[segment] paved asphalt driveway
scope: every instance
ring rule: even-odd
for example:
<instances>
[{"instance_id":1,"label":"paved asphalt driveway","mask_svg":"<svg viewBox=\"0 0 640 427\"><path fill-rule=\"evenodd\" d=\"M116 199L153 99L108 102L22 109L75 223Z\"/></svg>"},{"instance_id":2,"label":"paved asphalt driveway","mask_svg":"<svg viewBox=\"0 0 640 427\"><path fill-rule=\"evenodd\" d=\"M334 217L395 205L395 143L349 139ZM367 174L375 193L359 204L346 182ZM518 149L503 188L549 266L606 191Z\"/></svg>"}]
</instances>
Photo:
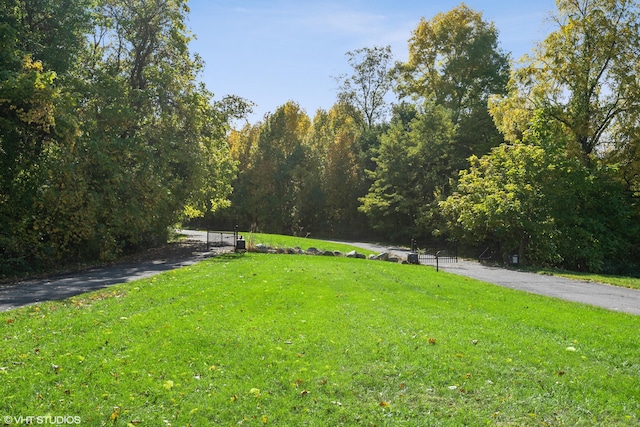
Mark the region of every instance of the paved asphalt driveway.
<instances>
[{"instance_id":1,"label":"paved asphalt driveway","mask_svg":"<svg viewBox=\"0 0 640 427\"><path fill-rule=\"evenodd\" d=\"M155 275L167 271L193 264L216 253L204 251L169 259L160 257L142 262L119 264L110 266L94 268L80 272L53 276L43 279L28 280L13 284L0 285L0 312L27 305L50 300L61 300L76 295L104 288L116 284L123 283ZM185 231L189 239L206 242L206 232Z\"/></svg>"},{"instance_id":2,"label":"paved asphalt driveway","mask_svg":"<svg viewBox=\"0 0 640 427\"><path fill-rule=\"evenodd\" d=\"M475 262L461 260L456 263L440 264L441 270L510 288L587 304L636 315L640 315L640 290L636 290L588 282L485 266ZM0 285L0 312L41 301L62 299L115 284L131 281L195 263L213 254L209 252L202 252L178 259L159 259L133 264L123 264L89 270L77 273L37 280L31 280L9 285ZM400 251L376 245L350 242L352 245L379 252L385 251L396 252ZM178 230L191 239L206 242L206 233L186 230Z\"/></svg>"},{"instance_id":3,"label":"paved asphalt driveway","mask_svg":"<svg viewBox=\"0 0 640 427\"><path fill-rule=\"evenodd\" d=\"M440 264L440 269L449 272L495 284L505 287L548 296L555 297L570 301L583 303L608 309L636 315L640 315L640 290L631 289L597 283L562 278L555 276L544 275L486 266L476 262L460 260L456 263Z\"/></svg>"},{"instance_id":4,"label":"paved asphalt driveway","mask_svg":"<svg viewBox=\"0 0 640 427\"><path fill-rule=\"evenodd\" d=\"M556 276L544 275L488 266L472 261L460 260L454 263L439 263L439 269L441 270L505 287L537 294L559 298L570 301L583 303L629 314L640 315L640 290L625 288L603 284L563 278ZM395 248L386 248L382 246L373 244L348 242L349 244L373 251L388 251L406 259L407 250Z\"/></svg>"}]
</instances>

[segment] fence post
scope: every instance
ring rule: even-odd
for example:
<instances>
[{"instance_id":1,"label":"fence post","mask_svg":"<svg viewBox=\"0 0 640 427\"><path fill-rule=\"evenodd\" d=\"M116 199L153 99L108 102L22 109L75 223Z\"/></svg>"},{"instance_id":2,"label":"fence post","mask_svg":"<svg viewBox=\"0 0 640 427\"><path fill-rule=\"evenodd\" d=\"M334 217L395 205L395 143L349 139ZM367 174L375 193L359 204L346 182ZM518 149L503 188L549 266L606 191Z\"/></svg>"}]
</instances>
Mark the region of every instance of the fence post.
<instances>
[{"instance_id":1,"label":"fence post","mask_svg":"<svg viewBox=\"0 0 640 427\"><path fill-rule=\"evenodd\" d=\"M234 232L234 248L237 248L238 234L239 225L235 225Z\"/></svg>"}]
</instances>

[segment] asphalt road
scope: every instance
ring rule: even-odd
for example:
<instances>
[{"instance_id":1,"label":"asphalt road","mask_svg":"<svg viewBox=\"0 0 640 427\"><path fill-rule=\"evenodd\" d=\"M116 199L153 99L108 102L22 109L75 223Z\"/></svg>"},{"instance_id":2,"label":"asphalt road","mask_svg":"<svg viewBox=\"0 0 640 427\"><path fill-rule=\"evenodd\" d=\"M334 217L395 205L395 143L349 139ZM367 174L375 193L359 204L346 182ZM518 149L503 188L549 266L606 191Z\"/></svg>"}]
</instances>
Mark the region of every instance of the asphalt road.
<instances>
[{"instance_id":1,"label":"asphalt road","mask_svg":"<svg viewBox=\"0 0 640 427\"><path fill-rule=\"evenodd\" d=\"M216 253L203 251L175 259L156 259L137 263L123 264L93 269L86 271L5 285L0 285L0 312L23 306L49 300L59 300L112 285L151 276L159 273L195 263ZM460 260L456 263L440 263L441 270L505 287L591 305L640 316L640 290L629 289L602 284L486 266L476 262ZM403 250L372 244L348 242L352 245L374 251L382 252L386 251L403 255ZM206 242L206 232L178 230L182 233L188 235L189 239Z\"/></svg>"},{"instance_id":2,"label":"asphalt road","mask_svg":"<svg viewBox=\"0 0 640 427\"><path fill-rule=\"evenodd\" d=\"M554 276L531 273L496 267L487 266L474 261L460 260L458 262L438 264L440 270L509 288L536 294L558 298L569 301L582 303L607 309L636 315L640 315L640 290L626 288L591 282L570 279ZM388 248L378 245L366 243L349 242L349 244L373 251L388 251L406 259L407 251L397 248Z\"/></svg>"},{"instance_id":3,"label":"asphalt road","mask_svg":"<svg viewBox=\"0 0 640 427\"><path fill-rule=\"evenodd\" d=\"M78 272L52 276L44 279L37 279L22 281L14 284L0 285L0 312L48 300L60 300L84 293L105 288L111 285L128 282L196 263L207 257L214 255L216 253L203 250L191 254L168 259L160 255L155 259L139 262L118 264L104 267L100 267ZM206 232L185 231L189 239L206 242Z\"/></svg>"},{"instance_id":4,"label":"asphalt road","mask_svg":"<svg viewBox=\"0 0 640 427\"><path fill-rule=\"evenodd\" d=\"M568 279L560 277L518 271L495 267L486 266L477 262L465 261L458 261L457 263L441 264L439 269L452 273L476 279L509 288L558 298L569 301L582 303L612 310L636 315L640 315L640 290L631 289L598 283Z\"/></svg>"}]
</instances>

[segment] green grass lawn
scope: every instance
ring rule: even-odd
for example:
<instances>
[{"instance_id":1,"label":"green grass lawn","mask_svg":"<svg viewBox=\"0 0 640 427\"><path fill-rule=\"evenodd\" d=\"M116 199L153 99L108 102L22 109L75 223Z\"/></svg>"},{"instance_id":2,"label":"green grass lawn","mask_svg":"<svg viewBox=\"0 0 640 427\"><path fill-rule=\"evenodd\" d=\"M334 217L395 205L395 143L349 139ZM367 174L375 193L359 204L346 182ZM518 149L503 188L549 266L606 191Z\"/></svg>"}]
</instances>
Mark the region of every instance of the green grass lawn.
<instances>
[{"instance_id":1,"label":"green grass lawn","mask_svg":"<svg viewBox=\"0 0 640 427\"><path fill-rule=\"evenodd\" d=\"M366 255L375 253L368 250L355 247L348 244L335 243L322 240L291 236L259 233L239 233L246 239L247 243L251 245L264 244L273 248L293 248L298 247L304 250L314 247L319 250L341 251L343 253L347 253L353 250Z\"/></svg>"},{"instance_id":2,"label":"green grass lawn","mask_svg":"<svg viewBox=\"0 0 640 427\"><path fill-rule=\"evenodd\" d=\"M83 425L96 426L259 426L486 425L519 426L569 425L636 426L640 423L640 318L497 287L425 267L345 258L255 254L220 256L186 268L66 300L0 313L0 416L79 416Z\"/></svg>"},{"instance_id":3,"label":"green grass lawn","mask_svg":"<svg viewBox=\"0 0 640 427\"><path fill-rule=\"evenodd\" d=\"M321 240L298 237L257 233L241 233L249 243L256 244L262 243L274 248L299 247L306 250L310 247L315 247L320 250L339 250L346 253L354 249L361 253L368 255L375 252L368 251L364 249L355 248L346 244L342 245ZM640 289L640 278L634 277L619 276L595 274L591 273L574 272L566 270L532 268L527 270L540 274L554 275L571 279L602 283L623 287L636 289Z\"/></svg>"}]
</instances>

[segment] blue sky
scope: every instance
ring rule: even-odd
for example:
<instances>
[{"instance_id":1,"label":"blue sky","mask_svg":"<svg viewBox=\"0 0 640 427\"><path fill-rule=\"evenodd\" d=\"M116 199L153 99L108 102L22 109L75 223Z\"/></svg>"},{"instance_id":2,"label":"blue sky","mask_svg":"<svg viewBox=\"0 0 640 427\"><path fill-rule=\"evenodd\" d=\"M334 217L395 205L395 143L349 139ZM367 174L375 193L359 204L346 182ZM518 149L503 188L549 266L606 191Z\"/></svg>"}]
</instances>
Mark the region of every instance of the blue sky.
<instances>
[{"instance_id":1,"label":"blue sky","mask_svg":"<svg viewBox=\"0 0 640 427\"><path fill-rule=\"evenodd\" d=\"M272 0L189 0L190 12L188 26L197 38L191 44L191 51L199 54L205 62L205 69L201 78L218 99L227 94L239 95L258 104L249 120L254 123L289 100L296 101L312 118L318 108L329 109L336 100L336 83L333 77L351 72L345 53L359 48L390 45L395 60L407 60L407 43L420 18L430 19L438 13L448 11L459 5L461 1L346 0L342 1ZM552 30L548 14L555 10L555 0L469 0L464 3L474 10L482 12L484 20L494 22L499 32L500 47L516 59L528 52Z\"/></svg>"}]
</instances>

